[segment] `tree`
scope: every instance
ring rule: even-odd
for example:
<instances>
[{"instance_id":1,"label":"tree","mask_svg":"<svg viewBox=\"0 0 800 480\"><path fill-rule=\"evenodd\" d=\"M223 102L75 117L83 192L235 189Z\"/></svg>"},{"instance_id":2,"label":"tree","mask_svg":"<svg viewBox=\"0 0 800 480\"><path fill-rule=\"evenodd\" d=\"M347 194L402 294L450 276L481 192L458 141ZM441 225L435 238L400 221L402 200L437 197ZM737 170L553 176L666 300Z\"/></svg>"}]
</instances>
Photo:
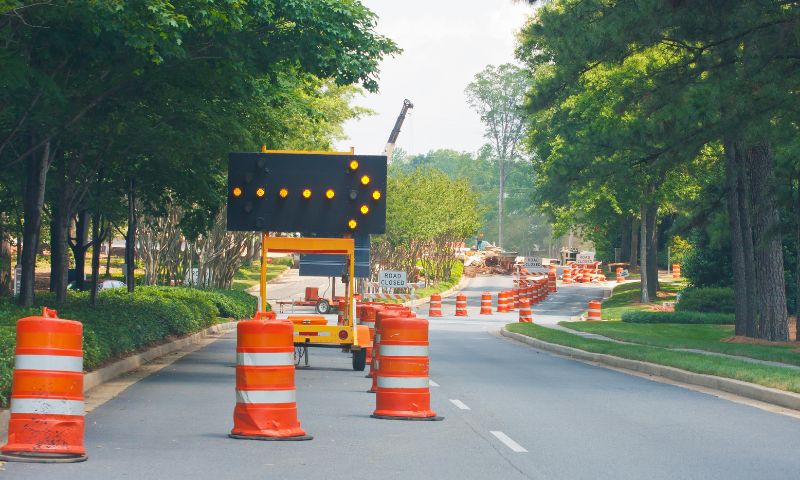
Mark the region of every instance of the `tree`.
<instances>
[{"instance_id":1,"label":"tree","mask_svg":"<svg viewBox=\"0 0 800 480\"><path fill-rule=\"evenodd\" d=\"M797 69L800 10L784 2L711 1L707 2L618 2L563 0L546 4L523 32L519 54L538 75L531 109L539 115L551 110L553 124L567 124L575 120L591 123L591 118L571 116L588 86L609 96L600 103L607 105L608 128L596 130L597 145L610 147L628 155L658 181L660 171L668 175L675 169L688 168L708 148L723 153L715 159L725 163L728 176L728 205L737 307L737 333L773 340L786 340L786 308L782 251L775 185L775 122L796 112L798 77L789 73ZM579 134L566 138L551 137L553 149L561 149ZM652 190L642 190L640 199L650 201ZM612 126L627 123L632 127L619 132ZM625 75L615 83L615 71Z\"/></svg>"},{"instance_id":2,"label":"tree","mask_svg":"<svg viewBox=\"0 0 800 480\"><path fill-rule=\"evenodd\" d=\"M485 136L489 141L498 166L499 191L498 196L498 246L503 246L503 224L506 182L510 170L508 165L521 157L520 145L525 132L525 121L523 113L524 98L529 86L529 74L524 70L512 64L504 64L497 67L489 65L475 77L465 90L469 104L479 115L485 127Z\"/></svg>"},{"instance_id":3,"label":"tree","mask_svg":"<svg viewBox=\"0 0 800 480\"><path fill-rule=\"evenodd\" d=\"M297 87L315 77L333 98L344 94L343 86L359 84L370 90L377 89L377 69L380 59L399 50L390 40L374 33L375 15L358 2L328 0L291 2L255 1L235 2L151 1L64 2L57 7L49 2L12 2L0 16L0 75L4 83L0 98L0 164L6 170L22 165L24 227L22 259L23 273L21 303L29 306L33 299L33 279L48 174L53 166L59 175L51 204L57 207L53 220L56 255L53 261L57 297L63 298L68 255L66 231L86 185L101 184L116 191L128 203L127 262L130 275L133 268L137 204L141 200L152 205L170 196L183 199L192 213L187 221L204 220L196 225L208 228L221 205L220 193L208 179L223 169L224 148L250 149L281 135L257 116L261 107L272 106L286 84ZM323 125L313 109L289 112L296 120L310 118L310 124ZM68 172L86 169L84 181L73 183ZM105 221L105 211L92 213L98 224ZM313 132L319 139L331 132ZM101 225L93 226L93 232L102 233ZM288 94L302 95L297 88Z\"/></svg>"}]
</instances>

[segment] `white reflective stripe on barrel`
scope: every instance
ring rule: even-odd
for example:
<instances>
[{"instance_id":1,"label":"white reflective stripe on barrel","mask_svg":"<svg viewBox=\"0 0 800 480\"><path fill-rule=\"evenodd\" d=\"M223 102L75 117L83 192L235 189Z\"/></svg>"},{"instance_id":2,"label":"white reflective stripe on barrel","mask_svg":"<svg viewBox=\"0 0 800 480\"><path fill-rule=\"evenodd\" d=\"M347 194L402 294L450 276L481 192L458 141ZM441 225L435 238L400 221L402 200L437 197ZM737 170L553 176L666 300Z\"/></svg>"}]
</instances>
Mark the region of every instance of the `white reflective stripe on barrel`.
<instances>
[{"instance_id":1,"label":"white reflective stripe on barrel","mask_svg":"<svg viewBox=\"0 0 800 480\"><path fill-rule=\"evenodd\" d=\"M380 345L380 355L383 356L412 357L428 357L428 346L391 345Z\"/></svg>"},{"instance_id":2,"label":"white reflective stripe on barrel","mask_svg":"<svg viewBox=\"0 0 800 480\"><path fill-rule=\"evenodd\" d=\"M10 414L44 414L61 415L84 416L84 402L77 400L51 399L25 398L11 398Z\"/></svg>"},{"instance_id":3,"label":"white reflective stripe on barrel","mask_svg":"<svg viewBox=\"0 0 800 480\"><path fill-rule=\"evenodd\" d=\"M236 403L261 404L288 403L294 403L296 400L296 391L293 389L289 390L236 390Z\"/></svg>"},{"instance_id":4,"label":"white reflective stripe on barrel","mask_svg":"<svg viewBox=\"0 0 800 480\"><path fill-rule=\"evenodd\" d=\"M79 372L83 372L83 357L79 356L47 355L15 355L15 369L24 370L43 370L52 371Z\"/></svg>"},{"instance_id":5,"label":"white reflective stripe on barrel","mask_svg":"<svg viewBox=\"0 0 800 480\"><path fill-rule=\"evenodd\" d=\"M237 353L237 364L243 366L289 366L294 365L294 353L290 352L260 353Z\"/></svg>"},{"instance_id":6,"label":"white reflective stripe on barrel","mask_svg":"<svg viewBox=\"0 0 800 480\"><path fill-rule=\"evenodd\" d=\"M377 381L377 386L380 388L429 388L429 381L428 377L390 377L378 376Z\"/></svg>"},{"instance_id":7,"label":"white reflective stripe on barrel","mask_svg":"<svg viewBox=\"0 0 800 480\"><path fill-rule=\"evenodd\" d=\"M365 325L371 328L374 328L375 324L375 322L373 321L361 321L360 324Z\"/></svg>"}]
</instances>

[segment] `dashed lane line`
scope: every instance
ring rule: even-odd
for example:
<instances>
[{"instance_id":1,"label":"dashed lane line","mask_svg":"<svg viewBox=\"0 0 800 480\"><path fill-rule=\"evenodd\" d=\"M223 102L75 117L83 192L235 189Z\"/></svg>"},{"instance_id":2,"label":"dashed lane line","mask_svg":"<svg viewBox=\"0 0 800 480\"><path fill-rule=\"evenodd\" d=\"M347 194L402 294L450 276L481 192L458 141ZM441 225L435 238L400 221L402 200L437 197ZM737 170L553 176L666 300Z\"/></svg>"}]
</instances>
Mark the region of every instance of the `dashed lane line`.
<instances>
[{"instance_id":1,"label":"dashed lane line","mask_svg":"<svg viewBox=\"0 0 800 480\"><path fill-rule=\"evenodd\" d=\"M429 380L429 386L434 387L439 387L440 385L434 381L430 379Z\"/></svg>"},{"instance_id":2,"label":"dashed lane line","mask_svg":"<svg viewBox=\"0 0 800 480\"><path fill-rule=\"evenodd\" d=\"M470 408L465 404L461 401L457 399L450 399L448 400L452 403L458 408L462 410L470 410Z\"/></svg>"},{"instance_id":3,"label":"dashed lane line","mask_svg":"<svg viewBox=\"0 0 800 480\"><path fill-rule=\"evenodd\" d=\"M516 442L501 431L489 431L493 435L504 444L513 451L517 453L527 453L528 451L523 447Z\"/></svg>"}]
</instances>

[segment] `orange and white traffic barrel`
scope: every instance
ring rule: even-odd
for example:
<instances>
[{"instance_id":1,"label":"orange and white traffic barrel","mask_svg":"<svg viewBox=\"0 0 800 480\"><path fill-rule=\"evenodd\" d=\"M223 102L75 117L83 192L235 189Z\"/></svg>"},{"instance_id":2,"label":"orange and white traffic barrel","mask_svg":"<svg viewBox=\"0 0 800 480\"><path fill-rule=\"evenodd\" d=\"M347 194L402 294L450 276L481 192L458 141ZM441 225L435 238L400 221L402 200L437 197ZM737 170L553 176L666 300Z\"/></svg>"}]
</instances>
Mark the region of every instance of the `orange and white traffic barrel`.
<instances>
[{"instance_id":1,"label":"orange and white traffic barrel","mask_svg":"<svg viewBox=\"0 0 800 480\"><path fill-rule=\"evenodd\" d=\"M10 418L8 428L8 443L0 449L0 460L38 463L65 462L79 462L87 459L84 443L83 355L82 346L82 324L76 321L57 319L57 311L44 308L42 316L25 317L16 322L15 368L13 373L11 391Z\"/></svg>"},{"instance_id":2,"label":"orange and white traffic barrel","mask_svg":"<svg viewBox=\"0 0 800 480\"><path fill-rule=\"evenodd\" d=\"M521 303L519 311L519 323L533 323L533 318L532 311L530 305L529 299L522 299L520 303Z\"/></svg>"},{"instance_id":3,"label":"orange and white traffic barrel","mask_svg":"<svg viewBox=\"0 0 800 480\"><path fill-rule=\"evenodd\" d=\"M622 276L623 268L621 267L617 267L615 271L616 277L616 282L619 283L623 283L624 281L624 277Z\"/></svg>"},{"instance_id":4,"label":"orange and white traffic barrel","mask_svg":"<svg viewBox=\"0 0 800 480\"><path fill-rule=\"evenodd\" d=\"M429 317L442 317L442 300L440 294L432 294L431 297L429 307Z\"/></svg>"},{"instance_id":5,"label":"orange and white traffic barrel","mask_svg":"<svg viewBox=\"0 0 800 480\"><path fill-rule=\"evenodd\" d=\"M681 278L681 265L679 264L673 264L672 267L672 278L678 279Z\"/></svg>"},{"instance_id":6,"label":"orange and white traffic barrel","mask_svg":"<svg viewBox=\"0 0 800 480\"><path fill-rule=\"evenodd\" d=\"M293 332L292 322L272 319L263 322L257 314L256 319L238 322L237 330L236 403L233 416L234 426L229 436L238 439L269 440L309 440L313 438L302 429L297 416Z\"/></svg>"},{"instance_id":7,"label":"orange and white traffic barrel","mask_svg":"<svg viewBox=\"0 0 800 480\"><path fill-rule=\"evenodd\" d=\"M588 321L602 321L601 308L601 302L596 300L591 300L588 304Z\"/></svg>"},{"instance_id":8,"label":"orange and white traffic barrel","mask_svg":"<svg viewBox=\"0 0 800 480\"><path fill-rule=\"evenodd\" d=\"M557 290L557 275L555 272L555 270L551 270L548 274L548 291L551 293L555 293Z\"/></svg>"},{"instance_id":9,"label":"orange and white traffic barrel","mask_svg":"<svg viewBox=\"0 0 800 480\"><path fill-rule=\"evenodd\" d=\"M370 340L374 345L375 339L375 326L377 306L372 305L364 305L359 307L361 314L359 319L359 323L368 327L370 334ZM370 370L366 376L370 379L373 375L371 368L373 353L373 347L369 347L367 351L366 363L370 365Z\"/></svg>"},{"instance_id":10,"label":"orange and white traffic barrel","mask_svg":"<svg viewBox=\"0 0 800 480\"><path fill-rule=\"evenodd\" d=\"M390 317L381 320L381 343L379 351L379 367L377 379L376 409L371 416L375 418L403 420L441 420L430 407L428 321L423 318Z\"/></svg>"},{"instance_id":11,"label":"orange and white traffic barrel","mask_svg":"<svg viewBox=\"0 0 800 480\"><path fill-rule=\"evenodd\" d=\"M456 296L456 303L455 316L468 316L467 309L467 299L466 295L460 294Z\"/></svg>"},{"instance_id":12,"label":"orange and white traffic barrel","mask_svg":"<svg viewBox=\"0 0 800 480\"><path fill-rule=\"evenodd\" d=\"M508 300L506 291L500 291L498 293L497 308L497 312L500 313L504 312L508 312Z\"/></svg>"},{"instance_id":13,"label":"orange and white traffic barrel","mask_svg":"<svg viewBox=\"0 0 800 480\"><path fill-rule=\"evenodd\" d=\"M562 282L565 284L571 284L573 281L572 272L572 268L570 267L565 267L565 268L562 275Z\"/></svg>"},{"instance_id":14,"label":"orange and white traffic barrel","mask_svg":"<svg viewBox=\"0 0 800 480\"><path fill-rule=\"evenodd\" d=\"M392 317L414 317L416 316L415 312L408 308L404 307L400 309L392 309L388 308L384 309L378 309L376 313L376 324L375 337L373 343L373 354L371 366L372 379L373 379L369 393L377 393L377 373L380 367L379 357L380 345L382 336L381 333L381 323L382 319Z\"/></svg>"},{"instance_id":15,"label":"orange and white traffic barrel","mask_svg":"<svg viewBox=\"0 0 800 480\"><path fill-rule=\"evenodd\" d=\"M481 297L481 304L480 315L492 315L492 297L491 293L483 293Z\"/></svg>"}]
</instances>

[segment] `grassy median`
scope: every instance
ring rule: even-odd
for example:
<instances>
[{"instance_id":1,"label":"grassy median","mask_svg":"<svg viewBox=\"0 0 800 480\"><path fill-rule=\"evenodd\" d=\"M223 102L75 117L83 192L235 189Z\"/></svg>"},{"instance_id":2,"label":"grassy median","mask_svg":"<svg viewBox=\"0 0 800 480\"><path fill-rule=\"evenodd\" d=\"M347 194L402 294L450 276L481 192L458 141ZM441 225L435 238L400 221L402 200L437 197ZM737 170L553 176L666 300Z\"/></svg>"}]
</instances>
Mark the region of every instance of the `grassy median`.
<instances>
[{"instance_id":1,"label":"grassy median","mask_svg":"<svg viewBox=\"0 0 800 480\"><path fill-rule=\"evenodd\" d=\"M621 315L626 311L637 310L645 310L650 308L654 304L640 304L640 282L629 282L616 286L613 291L613 296L603 302L602 309L602 319L606 321L617 321L621 319ZM667 282L661 280L657 300L659 302L675 301L678 292L685 288L685 282L681 281Z\"/></svg>"},{"instance_id":2,"label":"grassy median","mask_svg":"<svg viewBox=\"0 0 800 480\"><path fill-rule=\"evenodd\" d=\"M755 364L739 360L688 352L677 352L659 347L643 345L629 345L599 340L594 340L533 324L513 323L506 327L508 331L525 335L551 343L576 348L590 352L611 355L618 357L669 366L697 373L719 376L793 392L800 393L800 373L795 369L773 366Z\"/></svg>"},{"instance_id":3,"label":"grassy median","mask_svg":"<svg viewBox=\"0 0 800 480\"><path fill-rule=\"evenodd\" d=\"M734 335L734 327L730 325L696 325L674 324L635 324L620 322L560 322L563 326L576 330L597 334L622 341L658 347L705 350L712 352L742 356L762 360L780 362L800 366L800 345L767 345L732 343L724 341Z\"/></svg>"},{"instance_id":4,"label":"grassy median","mask_svg":"<svg viewBox=\"0 0 800 480\"><path fill-rule=\"evenodd\" d=\"M242 266L237 272L234 277L231 288L234 290L239 290L243 291L258 284L260 280L260 262L256 261L246 266ZM274 279L288 269L292 264L292 257L282 257L274 259L267 266L267 281Z\"/></svg>"}]
</instances>

